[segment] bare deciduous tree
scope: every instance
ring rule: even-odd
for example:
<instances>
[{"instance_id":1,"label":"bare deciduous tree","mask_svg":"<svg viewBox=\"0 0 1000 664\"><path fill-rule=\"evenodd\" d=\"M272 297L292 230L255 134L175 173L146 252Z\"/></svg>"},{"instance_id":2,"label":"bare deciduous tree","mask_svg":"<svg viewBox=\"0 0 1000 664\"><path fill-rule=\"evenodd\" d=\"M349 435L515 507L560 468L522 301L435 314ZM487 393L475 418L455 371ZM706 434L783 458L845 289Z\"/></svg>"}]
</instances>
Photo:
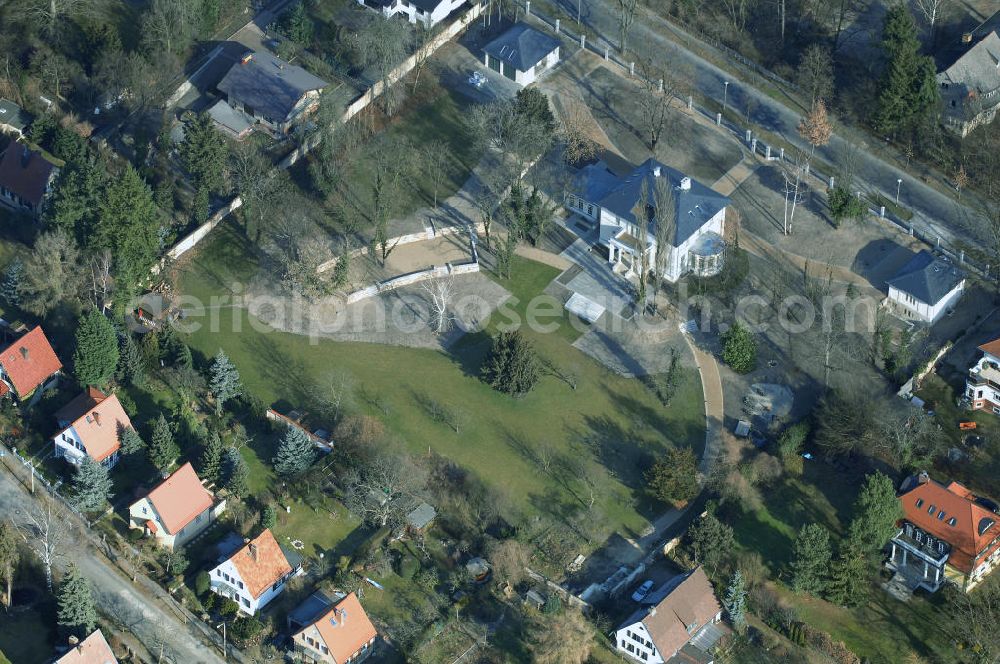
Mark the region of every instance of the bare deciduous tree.
<instances>
[{"instance_id":1,"label":"bare deciduous tree","mask_svg":"<svg viewBox=\"0 0 1000 664\"><path fill-rule=\"evenodd\" d=\"M668 267L673 248L673 244L676 233L676 204L671 183L667 177L659 177L655 179L653 189L654 211L654 235L656 246L652 279L653 291L653 306L655 312L656 306L656 299L662 286Z\"/></svg>"},{"instance_id":2,"label":"bare deciduous tree","mask_svg":"<svg viewBox=\"0 0 1000 664\"><path fill-rule=\"evenodd\" d=\"M825 99L829 100L832 96L834 79L832 58L829 51L822 46L814 44L808 47L803 54L802 58L796 71L796 79L798 83L810 97L810 108L820 99Z\"/></svg>"},{"instance_id":3,"label":"bare deciduous tree","mask_svg":"<svg viewBox=\"0 0 1000 664\"><path fill-rule=\"evenodd\" d=\"M792 231L795 213L798 206L804 198L806 168L808 167L808 161L802 154L791 155L787 161L783 160L779 166L784 183L784 200L783 231L784 235L790 235Z\"/></svg>"},{"instance_id":4,"label":"bare deciduous tree","mask_svg":"<svg viewBox=\"0 0 1000 664\"><path fill-rule=\"evenodd\" d=\"M514 539L506 539L490 543L487 550L487 554L498 582L502 585L508 586L515 586L527 576L526 569L530 559L530 549L519 541Z\"/></svg>"},{"instance_id":5,"label":"bare deciduous tree","mask_svg":"<svg viewBox=\"0 0 1000 664\"><path fill-rule=\"evenodd\" d=\"M454 282L452 277L444 277L423 283L422 289L427 295L430 300L432 319L432 324L436 333L440 334L450 329L455 317L451 311L451 304L454 297Z\"/></svg>"},{"instance_id":6,"label":"bare deciduous tree","mask_svg":"<svg viewBox=\"0 0 1000 664\"><path fill-rule=\"evenodd\" d=\"M40 502L32 502L24 511L24 517L22 523L12 522L19 531L23 540L37 556L42 564L45 574L47 588L51 594L53 587L53 576L52 569L55 561L63 556L63 543L67 540L68 534L64 523L68 518L61 508L55 507L52 502L43 498Z\"/></svg>"},{"instance_id":7,"label":"bare deciduous tree","mask_svg":"<svg viewBox=\"0 0 1000 664\"><path fill-rule=\"evenodd\" d=\"M431 186L433 198L433 209L438 210L438 195L448 176L448 166L452 157L451 149L446 141L434 140L425 145L418 157L421 162L421 169Z\"/></svg>"},{"instance_id":8,"label":"bare deciduous tree","mask_svg":"<svg viewBox=\"0 0 1000 664\"><path fill-rule=\"evenodd\" d=\"M634 258L638 272L637 305L640 312L644 312L646 307L648 274L649 270L649 263L650 223L652 214L651 193L648 177L643 182L640 191L640 196L631 211L635 219L636 232L634 249L635 253Z\"/></svg>"},{"instance_id":9,"label":"bare deciduous tree","mask_svg":"<svg viewBox=\"0 0 1000 664\"><path fill-rule=\"evenodd\" d=\"M58 39L61 35L61 28L67 20L88 13L93 4L88 0L20 0L20 9L25 15L42 26L44 32L49 38Z\"/></svg>"},{"instance_id":10,"label":"bare deciduous tree","mask_svg":"<svg viewBox=\"0 0 1000 664\"><path fill-rule=\"evenodd\" d=\"M617 0L618 8L619 52L624 54L627 46L627 40L631 27L634 22L638 4L638 0Z\"/></svg>"},{"instance_id":11,"label":"bare deciduous tree","mask_svg":"<svg viewBox=\"0 0 1000 664\"><path fill-rule=\"evenodd\" d=\"M675 65L667 66L665 62L678 61L662 55L655 61L651 58L640 61L639 94L635 97L641 112L643 127L648 137L648 143L651 150L655 151L680 96L684 94L688 87L689 78L685 70Z\"/></svg>"},{"instance_id":12,"label":"bare deciduous tree","mask_svg":"<svg viewBox=\"0 0 1000 664\"><path fill-rule=\"evenodd\" d=\"M366 27L355 34L355 44L364 66L373 68L376 78L376 86L381 89L378 98L378 105L386 115L393 115L402 101L404 92L391 78L396 67L406 58L411 39L410 29L405 22L392 20L381 20L375 17Z\"/></svg>"},{"instance_id":13,"label":"bare deciduous tree","mask_svg":"<svg viewBox=\"0 0 1000 664\"><path fill-rule=\"evenodd\" d=\"M371 524L380 527L401 523L426 487L426 472L409 457L389 454L374 458L360 468L349 471L344 479L348 507L358 517Z\"/></svg>"},{"instance_id":14,"label":"bare deciduous tree","mask_svg":"<svg viewBox=\"0 0 1000 664\"><path fill-rule=\"evenodd\" d=\"M915 4L927 22L931 33L933 35L938 21L950 3L950 0L915 0Z\"/></svg>"},{"instance_id":15,"label":"bare deciduous tree","mask_svg":"<svg viewBox=\"0 0 1000 664\"><path fill-rule=\"evenodd\" d=\"M106 249L91 257L90 261L91 283L91 292L95 306L102 311L108 303L113 284L111 273L113 263L111 252Z\"/></svg>"}]
</instances>

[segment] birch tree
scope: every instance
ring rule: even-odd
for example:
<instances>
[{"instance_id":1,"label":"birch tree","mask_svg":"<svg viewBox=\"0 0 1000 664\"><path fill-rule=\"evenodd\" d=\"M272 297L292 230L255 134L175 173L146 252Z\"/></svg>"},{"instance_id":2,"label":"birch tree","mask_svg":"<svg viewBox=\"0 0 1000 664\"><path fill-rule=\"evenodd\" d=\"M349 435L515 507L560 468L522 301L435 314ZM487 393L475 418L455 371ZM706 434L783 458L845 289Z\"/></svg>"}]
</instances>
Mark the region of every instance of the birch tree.
<instances>
[{"instance_id":1,"label":"birch tree","mask_svg":"<svg viewBox=\"0 0 1000 664\"><path fill-rule=\"evenodd\" d=\"M930 32L933 37L937 23L943 13L949 6L951 0L915 0L915 4L927 22Z\"/></svg>"},{"instance_id":2,"label":"birch tree","mask_svg":"<svg viewBox=\"0 0 1000 664\"><path fill-rule=\"evenodd\" d=\"M640 192L640 197L633 208L632 213L635 219L637 233L636 237L635 260L638 265L638 276L637 303L641 312L645 310L646 305L647 287L649 268L649 254L648 250L651 209L650 201L651 197L649 182L648 178L643 181Z\"/></svg>"},{"instance_id":3,"label":"birch tree","mask_svg":"<svg viewBox=\"0 0 1000 664\"><path fill-rule=\"evenodd\" d=\"M18 546L18 540L14 527L0 520L0 576L6 587L4 598L4 604L9 609L12 604L12 585L20 560L20 552Z\"/></svg>"},{"instance_id":4,"label":"birch tree","mask_svg":"<svg viewBox=\"0 0 1000 664\"><path fill-rule=\"evenodd\" d=\"M781 162L780 169L784 184L783 234L788 235L792 233L795 212L804 197L806 169L809 162L801 155L792 155L790 161Z\"/></svg>"},{"instance_id":5,"label":"birch tree","mask_svg":"<svg viewBox=\"0 0 1000 664\"><path fill-rule=\"evenodd\" d=\"M41 27L46 36L55 40L61 38L61 30L66 21L88 12L92 4L89 0L22 0L20 7L21 11L30 19Z\"/></svg>"},{"instance_id":6,"label":"birch tree","mask_svg":"<svg viewBox=\"0 0 1000 664\"><path fill-rule=\"evenodd\" d=\"M51 593L53 589L53 574L52 569L55 561L63 556L63 545L67 540L67 534L64 525L68 518L60 508L54 507L52 502L43 499L45 503L33 502L24 513L24 520L19 524L11 521L19 531L23 540L35 554L43 566L47 589Z\"/></svg>"},{"instance_id":7,"label":"birch tree","mask_svg":"<svg viewBox=\"0 0 1000 664\"><path fill-rule=\"evenodd\" d=\"M649 58L640 61L639 68L641 75L638 82L640 89L635 99L639 106L642 119L642 127L647 135L650 150L655 151L679 98L687 92L690 78L686 69L679 68L675 63L679 61L668 54L655 60ZM665 65L670 62L670 66Z\"/></svg>"},{"instance_id":8,"label":"birch tree","mask_svg":"<svg viewBox=\"0 0 1000 664\"><path fill-rule=\"evenodd\" d=\"M452 276L435 279L423 285L423 290L430 299L432 317L431 322L436 333L441 334L449 329L455 318L451 311L451 303L454 297L454 284Z\"/></svg>"}]
</instances>

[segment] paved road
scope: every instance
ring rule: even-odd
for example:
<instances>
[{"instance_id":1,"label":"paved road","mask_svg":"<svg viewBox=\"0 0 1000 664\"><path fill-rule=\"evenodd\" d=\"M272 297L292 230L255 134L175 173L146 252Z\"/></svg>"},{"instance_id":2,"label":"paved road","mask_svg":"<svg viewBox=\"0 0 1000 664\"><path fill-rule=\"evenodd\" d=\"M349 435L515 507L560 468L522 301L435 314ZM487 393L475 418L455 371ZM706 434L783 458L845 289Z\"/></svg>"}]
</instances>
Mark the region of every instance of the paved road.
<instances>
[{"instance_id":1,"label":"paved road","mask_svg":"<svg viewBox=\"0 0 1000 664\"><path fill-rule=\"evenodd\" d=\"M744 113L749 101L752 108L751 117L754 124L780 136L790 143L803 148L808 147L798 135L796 128L801 118L800 112L776 101L685 48L677 39L691 39L656 15L640 7L641 15L637 17L630 33L630 43L660 48L680 59L691 72L694 86L703 95L722 102L725 81L729 81L727 100L729 106ZM970 211L947 196L883 160L868 149L859 153L858 179L890 198L895 198L898 178L902 179L900 202L914 211L913 224L931 236L940 235L942 240L954 244L957 240L974 245L976 237L982 237L983 229ZM567 28L574 29L579 1L584 24L602 37L601 44L617 45L617 2L612 0L553 0L564 8L565 13L562 17ZM834 136L829 145L816 152L823 159L832 162L849 146L841 132Z\"/></svg>"},{"instance_id":2,"label":"paved road","mask_svg":"<svg viewBox=\"0 0 1000 664\"><path fill-rule=\"evenodd\" d=\"M140 593L135 586L99 554L86 545L83 536L74 527L75 520L67 517L63 522L65 538L64 553L56 563L56 567L62 571L70 562L76 563L80 570L92 583L100 612L127 625L129 630L152 652L158 656L160 644L164 644L162 661L178 664L221 664L223 660L196 636L192 627L183 625L164 601L151 599ZM32 498L5 466L0 468L0 514L11 517L16 523L23 523L25 512L31 504Z\"/></svg>"}]
</instances>

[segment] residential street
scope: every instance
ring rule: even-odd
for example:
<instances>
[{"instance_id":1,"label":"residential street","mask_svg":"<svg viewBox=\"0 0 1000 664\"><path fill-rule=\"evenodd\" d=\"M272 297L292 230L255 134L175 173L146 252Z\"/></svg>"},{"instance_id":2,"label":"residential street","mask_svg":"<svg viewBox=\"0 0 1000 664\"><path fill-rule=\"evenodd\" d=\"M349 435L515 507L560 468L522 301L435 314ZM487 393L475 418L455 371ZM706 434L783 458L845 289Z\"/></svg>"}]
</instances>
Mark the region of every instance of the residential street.
<instances>
[{"instance_id":1,"label":"residential street","mask_svg":"<svg viewBox=\"0 0 1000 664\"><path fill-rule=\"evenodd\" d=\"M630 32L631 43L659 44L667 52L675 53L691 71L693 83L699 93L722 102L725 81L729 81L727 101L729 106L744 113L749 99L752 107L751 119L755 125L778 135L796 146L807 148L807 144L799 137L796 128L801 118L800 112L778 102L712 64L678 43L678 30L661 18L641 7ZM913 224L931 237L939 235L944 242L975 245L983 230L970 211L938 191L883 160L868 150L860 151L857 178L891 199L895 198L898 178L902 179L900 190L900 204L914 210ZM553 0L566 10L562 18L567 29L574 30L579 1L584 24L602 36L601 44L618 44L618 9L615 0ZM835 135L828 145L816 151L822 158L831 162L849 145L842 132Z\"/></svg>"},{"instance_id":2,"label":"residential street","mask_svg":"<svg viewBox=\"0 0 1000 664\"><path fill-rule=\"evenodd\" d=\"M165 602L147 597L100 555L87 547L83 538L70 532L55 566L62 570L72 561L92 583L100 611L105 615L126 624L129 630L152 652L159 656L161 643L163 644L162 661L187 664L220 664L223 660L217 655L218 651L202 642L192 626L183 625ZM22 513L32 499L6 467L0 469L0 513L20 524L23 520Z\"/></svg>"}]
</instances>

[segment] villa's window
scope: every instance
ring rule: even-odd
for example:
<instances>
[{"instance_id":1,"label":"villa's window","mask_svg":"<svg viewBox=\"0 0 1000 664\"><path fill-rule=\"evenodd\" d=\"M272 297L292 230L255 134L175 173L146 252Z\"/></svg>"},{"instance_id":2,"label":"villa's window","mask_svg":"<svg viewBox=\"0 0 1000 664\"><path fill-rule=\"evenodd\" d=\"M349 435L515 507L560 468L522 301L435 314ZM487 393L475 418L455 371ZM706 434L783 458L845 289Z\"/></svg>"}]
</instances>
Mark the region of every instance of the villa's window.
<instances>
[{"instance_id":1,"label":"villa's window","mask_svg":"<svg viewBox=\"0 0 1000 664\"><path fill-rule=\"evenodd\" d=\"M924 503L923 499L919 498L916 501L916 506L917 508L921 508L922 507Z\"/></svg>"}]
</instances>

